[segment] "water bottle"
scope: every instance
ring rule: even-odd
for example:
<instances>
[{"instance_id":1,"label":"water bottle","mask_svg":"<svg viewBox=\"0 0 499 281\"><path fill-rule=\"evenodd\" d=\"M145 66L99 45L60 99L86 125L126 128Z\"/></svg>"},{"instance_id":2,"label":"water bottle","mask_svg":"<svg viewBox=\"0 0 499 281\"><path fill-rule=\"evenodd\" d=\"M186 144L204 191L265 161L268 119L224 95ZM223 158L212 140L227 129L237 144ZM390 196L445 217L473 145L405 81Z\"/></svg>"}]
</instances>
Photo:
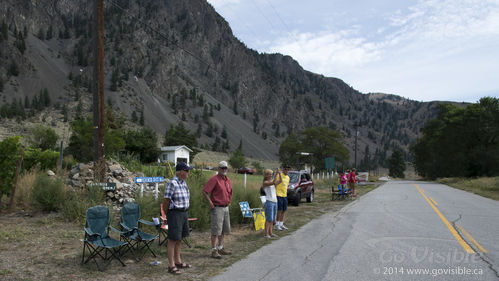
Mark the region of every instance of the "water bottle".
<instances>
[{"instance_id":1,"label":"water bottle","mask_svg":"<svg viewBox=\"0 0 499 281\"><path fill-rule=\"evenodd\" d=\"M161 262L161 261L154 261L150 263L152 266L157 266L162 263Z\"/></svg>"}]
</instances>

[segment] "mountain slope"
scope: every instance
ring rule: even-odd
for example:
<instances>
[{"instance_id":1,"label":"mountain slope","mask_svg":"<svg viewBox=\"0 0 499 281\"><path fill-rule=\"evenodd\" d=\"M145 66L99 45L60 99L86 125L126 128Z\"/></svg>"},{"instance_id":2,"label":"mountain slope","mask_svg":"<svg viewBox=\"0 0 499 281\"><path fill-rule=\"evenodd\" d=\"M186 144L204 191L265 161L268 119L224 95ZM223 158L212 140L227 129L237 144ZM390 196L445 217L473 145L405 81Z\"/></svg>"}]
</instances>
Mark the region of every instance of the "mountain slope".
<instances>
[{"instance_id":1,"label":"mountain slope","mask_svg":"<svg viewBox=\"0 0 499 281\"><path fill-rule=\"evenodd\" d=\"M380 163L397 146L407 152L407 145L414 140L425 120L435 115L435 103L422 103L384 94L362 94L339 79L326 77L306 71L291 57L279 54L260 54L248 48L234 36L228 24L205 0L134 1L105 1L105 39L106 101L128 118L135 112L144 112L145 124L162 134L173 124L182 121L192 132L201 127L200 145L211 148L217 137L224 143L221 133L226 128L228 142L232 151L242 140L244 153L249 156L266 159L277 159L278 144L291 132L297 132L310 126L325 126L341 131L346 145L352 153L356 127L359 131L358 160L362 159L366 150ZM2 50L0 74L5 82L1 103L11 103L13 98L31 99L43 88L47 88L53 101L68 105L74 109L80 102L85 110L90 110L90 83L92 67L91 36L91 7L80 1L58 0L20 1L8 0L0 3L0 18L4 19L9 27L9 40L1 42ZM15 34L27 30L26 49L23 55L15 46ZM8 65L12 59L19 63L20 73L18 77L8 75ZM52 37L46 36L51 28Z\"/></svg>"}]
</instances>

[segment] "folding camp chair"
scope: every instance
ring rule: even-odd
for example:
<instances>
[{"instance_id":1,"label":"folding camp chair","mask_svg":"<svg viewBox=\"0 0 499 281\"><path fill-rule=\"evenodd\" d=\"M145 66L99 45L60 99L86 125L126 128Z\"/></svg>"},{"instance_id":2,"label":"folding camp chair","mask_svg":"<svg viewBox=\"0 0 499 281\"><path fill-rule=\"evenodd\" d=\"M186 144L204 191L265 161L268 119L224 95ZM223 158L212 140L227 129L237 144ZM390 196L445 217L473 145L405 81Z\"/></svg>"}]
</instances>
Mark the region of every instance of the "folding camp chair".
<instances>
[{"instance_id":1,"label":"folding camp chair","mask_svg":"<svg viewBox=\"0 0 499 281\"><path fill-rule=\"evenodd\" d=\"M158 245L160 245L164 244L167 240L168 228L168 224L164 222L167 220L166 215L163 210L163 205L161 202L160 207L160 224L156 226L158 231ZM186 238L184 238L183 241L190 249L192 247ZM197 221L197 218L188 218L188 222Z\"/></svg>"},{"instance_id":2,"label":"folding camp chair","mask_svg":"<svg viewBox=\"0 0 499 281\"><path fill-rule=\"evenodd\" d=\"M341 184L337 186L337 189L335 189L335 186L332 186L331 189L332 195L332 199L330 200L342 200L346 198L352 199L352 194L350 189L344 188L342 188Z\"/></svg>"},{"instance_id":3,"label":"folding camp chair","mask_svg":"<svg viewBox=\"0 0 499 281\"><path fill-rule=\"evenodd\" d=\"M157 235L150 234L142 231L139 227L139 223L154 226L155 223L141 219L140 206L135 203L126 203L123 207L121 211L121 223L122 231L120 234L120 238L129 243L127 248L136 256L140 251L144 250L142 254L137 258L137 261L141 260L147 251L151 252L154 257L156 257L155 252L149 247L152 243L157 237Z\"/></svg>"},{"instance_id":4,"label":"folding camp chair","mask_svg":"<svg viewBox=\"0 0 499 281\"><path fill-rule=\"evenodd\" d=\"M109 225L110 219L109 209L105 206L95 206L88 209L86 213L86 218L85 237L83 241L83 247L82 264L86 264L90 260L94 260L99 270L102 271L103 269L97 261L98 256L108 263L106 266L111 262L112 258L117 259L124 267L125 265L120 258L120 250L128 243L111 238L108 234L109 229L119 233L119 231ZM88 249L89 254L85 260L85 256Z\"/></svg>"},{"instance_id":5,"label":"folding camp chair","mask_svg":"<svg viewBox=\"0 0 499 281\"><path fill-rule=\"evenodd\" d=\"M247 201L241 201L239 203L242 215L243 221L246 219L253 219L254 221L254 217L253 214L256 213L260 213L262 212L262 208L250 208L250 207Z\"/></svg>"}]
</instances>

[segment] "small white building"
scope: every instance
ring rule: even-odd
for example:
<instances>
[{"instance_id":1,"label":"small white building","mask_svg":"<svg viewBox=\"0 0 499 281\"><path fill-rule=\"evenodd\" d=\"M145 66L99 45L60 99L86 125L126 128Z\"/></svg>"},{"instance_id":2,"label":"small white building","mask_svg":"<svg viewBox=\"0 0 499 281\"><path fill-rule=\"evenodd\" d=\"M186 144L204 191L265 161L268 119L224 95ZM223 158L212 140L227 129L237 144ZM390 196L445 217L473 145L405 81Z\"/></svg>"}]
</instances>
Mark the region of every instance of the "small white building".
<instances>
[{"instance_id":1,"label":"small white building","mask_svg":"<svg viewBox=\"0 0 499 281\"><path fill-rule=\"evenodd\" d=\"M163 163L168 161L174 163L175 165L179 162L184 162L188 164L189 166L190 162L190 152L192 152L192 150L188 148L188 147L184 145L179 145L181 146L171 146L161 147L161 150L160 159Z\"/></svg>"}]
</instances>

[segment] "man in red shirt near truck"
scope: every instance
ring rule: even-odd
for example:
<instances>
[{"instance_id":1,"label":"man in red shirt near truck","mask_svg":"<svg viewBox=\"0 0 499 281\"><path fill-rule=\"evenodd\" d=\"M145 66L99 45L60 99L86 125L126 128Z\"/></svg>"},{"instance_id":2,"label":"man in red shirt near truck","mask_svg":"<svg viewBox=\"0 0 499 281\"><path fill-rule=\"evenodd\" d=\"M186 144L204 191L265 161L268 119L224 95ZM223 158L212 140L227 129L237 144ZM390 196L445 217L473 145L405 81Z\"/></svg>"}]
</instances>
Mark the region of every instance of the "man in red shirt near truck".
<instances>
[{"instance_id":1,"label":"man in red shirt near truck","mask_svg":"<svg viewBox=\"0 0 499 281\"><path fill-rule=\"evenodd\" d=\"M231 200L232 192L231 181L226 175L228 166L226 161L221 161L218 166L218 172L216 176L211 177L203 188L202 192L210 207L211 229L212 258L221 259L223 255L229 255L232 253L223 248L224 235L230 234L230 224L229 207ZM216 242L218 237L218 246Z\"/></svg>"}]
</instances>

